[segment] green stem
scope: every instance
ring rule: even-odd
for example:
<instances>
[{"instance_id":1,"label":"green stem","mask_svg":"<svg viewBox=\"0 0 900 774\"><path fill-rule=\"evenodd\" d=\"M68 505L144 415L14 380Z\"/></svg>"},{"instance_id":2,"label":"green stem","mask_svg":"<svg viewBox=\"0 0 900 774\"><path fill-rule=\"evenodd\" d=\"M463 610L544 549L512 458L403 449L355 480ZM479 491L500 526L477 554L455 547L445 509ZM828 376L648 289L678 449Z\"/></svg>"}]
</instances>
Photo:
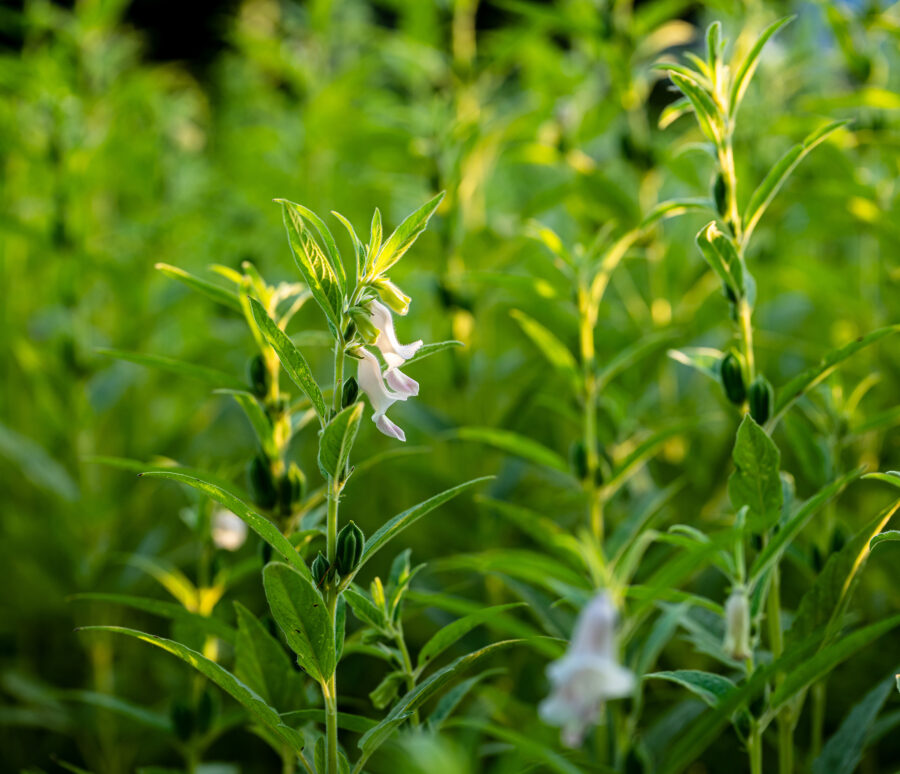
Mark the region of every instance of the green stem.
<instances>
[{"instance_id":1,"label":"green stem","mask_svg":"<svg viewBox=\"0 0 900 774\"><path fill-rule=\"evenodd\" d=\"M599 463L597 447L596 408L598 394L595 372L596 362L594 342L594 327L596 316L592 311L592 307L589 287L582 283L578 289L580 355L582 370L584 410L583 442L585 447L586 473L586 488L589 501L589 517L590 527L598 548L602 552L603 535L604 529L602 507L597 483Z\"/></svg>"},{"instance_id":2,"label":"green stem","mask_svg":"<svg viewBox=\"0 0 900 774\"><path fill-rule=\"evenodd\" d=\"M815 760L821 752L823 744L826 698L826 683L823 681L818 681L812 686L811 693L812 700L811 721L811 750L810 755L812 760Z\"/></svg>"},{"instance_id":3,"label":"green stem","mask_svg":"<svg viewBox=\"0 0 900 774\"><path fill-rule=\"evenodd\" d=\"M752 311L750 306L746 299L742 298L739 303L739 319L740 333L743 353L747 367L749 382L753 380L755 376L755 363L753 347L753 334L751 317Z\"/></svg>"},{"instance_id":4,"label":"green stem","mask_svg":"<svg viewBox=\"0 0 900 774\"><path fill-rule=\"evenodd\" d=\"M408 649L406 645L402 627L398 626L397 634L394 638L401 656L401 660L407 686L407 690L411 691L415 688L416 682L415 672L413 668ZM420 721L418 709L415 709L410 719L413 726L418 726Z\"/></svg>"},{"instance_id":5,"label":"green stem","mask_svg":"<svg viewBox=\"0 0 900 774\"><path fill-rule=\"evenodd\" d=\"M748 741L748 751L750 762L750 768L751 774L762 774L763 770L762 741L762 735L760 729L756 720L753 720Z\"/></svg>"},{"instance_id":6,"label":"green stem","mask_svg":"<svg viewBox=\"0 0 900 774\"><path fill-rule=\"evenodd\" d=\"M780 574L779 569L776 565L772 570L771 583L767 600L767 618L770 650L775 661L779 659L783 651L783 635L781 621L780 588ZM780 774L793 774L793 726L790 709L786 708L781 710L777 716L779 767ZM778 674L775 679L776 687L783 683L784 675Z\"/></svg>"},{"instance_id":7,"label":"green stem","mask_svg":"<svg viewBox=\"0 0 900 774\"><path fill-rule=\"evenodd\" d=\"M334 415L341 411L341 406L343 387L343 374L345 355L345 347L343 341L336 341L335 346L334 375L333 384L332 407Z\"/></svg>"},{"instance_id":8,"label":"green stem","mask_svg":"<svg viewBox=\"0 0 900 774\"><path fill-rule=\"evenodd\" d=\"M336 682L336 667L335 672L326 680L322 681L322 687L326 717L326 774L338 774L338 712ZM326 592L326 602L331 623L332 632L336 622L336 611L338 595L333 589L329 588Z\"/></svg>"}]
</instances>

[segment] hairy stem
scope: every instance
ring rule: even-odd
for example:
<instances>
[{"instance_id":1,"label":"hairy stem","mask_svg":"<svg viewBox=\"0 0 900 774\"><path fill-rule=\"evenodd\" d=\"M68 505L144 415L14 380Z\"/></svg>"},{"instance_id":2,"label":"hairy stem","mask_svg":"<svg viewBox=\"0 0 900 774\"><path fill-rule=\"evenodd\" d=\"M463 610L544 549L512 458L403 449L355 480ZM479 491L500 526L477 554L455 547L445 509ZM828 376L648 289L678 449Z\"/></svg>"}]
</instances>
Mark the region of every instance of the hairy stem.
<instances>
[{"instance_id":1,"label":"hairy stem","mask_svg":"<svg viewBox=\"0 0 900 774\"><path fill-rule=\"evenodd\" d=\"M772 570L771 585L767 600L767 617L770 649L773 660L777 660L783 653L783 636L781 618L780 589L780 574L779 569L776 565ZM793 725L789 709L784 709L777 715L779 766L780 774L793 774ZM776 687L783 682L784 676L779 674L775 677Z\"/></svg>"},{"instance_id":2,"label":"hairy stem","mask_svg":"<svg viewBox=\"0 0 900 774\"><path fill-rule=\"evenodd\" d=\"M402 627L399 627L395 638L401 657L402 666L405 676L407 690L411 691L415 688L416 682L415 673L412 664L408 649L406 645ZM410 719L412 726L418 726L420 721L418 709L415 709Z\"/></svg>"}]
</instances>

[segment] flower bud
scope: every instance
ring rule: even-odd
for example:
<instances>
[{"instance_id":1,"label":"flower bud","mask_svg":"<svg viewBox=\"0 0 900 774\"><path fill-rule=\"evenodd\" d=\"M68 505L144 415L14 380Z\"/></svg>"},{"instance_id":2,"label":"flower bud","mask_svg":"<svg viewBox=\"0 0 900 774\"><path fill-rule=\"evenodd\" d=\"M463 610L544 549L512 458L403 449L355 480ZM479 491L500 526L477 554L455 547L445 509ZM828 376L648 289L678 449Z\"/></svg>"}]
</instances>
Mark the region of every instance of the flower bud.
<instances>
[{"instance_id":1,"label":"flower bud","mask_svg":"<svg viewBox=\"0 0 900 774\"><path fill-rule=\"evenodd\" d=\"M365 542L364 532L351 520L347 525L342 528L337 538L335 563L338 573L343 576L350 574L356 567L361 557Z\"/></svg>"},{"instance_id":2,"label":"flower bud","mask_svg":"<svg viewBox=\"0 0 900 774\"><path fill-rule=\"evenodd\" d=\"M746 591L742 586L734 589L725 604L725 636L723 648L730 657L739 660L749 659L752 653L750 645L750 623L749 602Z\"/></svg>"},{"instance_id":3,"label":"flower bud","mask_svg":"<svg viewBox=\"0 0 900 774\"><path fill-rule=\"evenodd\" d=\"M572 443L569 454L570 458L570 464L573 474L581 481L586 480L588 473L587 454L585 444L580 440Z\"/></svg>"},{"instance_id":4,"label":"flower bud","mask_svg":"<svg viewBox=\"0 0 900 774\"><path fill-rule=\"evenodd\" d=\"M762 375L758 375L751 384L749 389L748 396L751 417L759 424L763 426L770 416L774 400L774 392L772 386L766 378Z\"/></svg>"},{"instance_id":5,"label":"flower bud","mask_svg":"<svg viewBox=\"0 0 900 774\"><path fill-rule=\"evenodd\" d=\"M257 397L262 398L267 395L269 387L269 373L262 355L257 354L248 362L248 378L253 392Z\"/></svg>"},{"instance_id":6,"label":"flower bud","mask_svg":"<svg viewBox=\"0 0 900 774\"><path fill-rule=\"evenodd\" d=\"M359 392L359 386L356 378L351 376L344 382L342 392L342 408L346 408L356 402Z\"/></svg>"},{"instance_id":7,"label":"flower bud","mask_svg":"<svg viewBox=\"0 0 900 774\"><path fill-rule=\"evenodd\" d=\"M268 460L261 456L257 456L250 462L248 473L251 493L256 504L265 509L270 509L277 503L278 495Z\"/></svg>"},{"instance_id":8,"label":"flower bud","mask_svg":"<svg viewBox=\"0 0 900 774\"><path fill-rule=\"evenodd\" d=\"M292 513L294 508L302 499L305 492L306 484L306 477L302 470L298 467L296 463L292 462L287 473L282 476L279 482L279 502L282 513L287 514Z\"/></svg>"},{"instance_id":9,"label":"flower bud","mask_svg":"<svg viewBox=\"0 0 900 774\"><path fill-rule=\"evenodd\" d=\"M379 328L372 322L371 315L366 309L358 306L350 307L349 313L358 333L365 343L370 344L374 344L379 334Z\"/></svg>"},{"instance_id":10,"label":"flower bud","mask_svg":"<svg viewBox=\"0 0 900 774\"><path fill-rule=\"evenodd\" d=\"M310 568L312 577L317 586L321 586L323 583L329 570L329 564L327 559L323 553L319 551L316 557L313 561Z\"/></svg>"},{"instance_id":11,"label":"flower bud","mask_svg":"<svg viewBox=\"0 0 900 774\"><path fill-rule=\"evenodd\" d=\"M746 397L746 390L744 382L741 364L733 352L729 352L722 360L720 366L720 377L727 398L735 405L741 405L744 401Z\"/></svg>"},{"instance_id":12,"label":"flower bud","mask_svg":"<svg viewBox=\"0 0 900 774\"><path fill-rule=\"evenodd\" d=\"M402 316L408 313L411 300L402 290L386 278L382 277L375 280L374 286L384 303L396 313Z\"/></svg>"}]
</instances>

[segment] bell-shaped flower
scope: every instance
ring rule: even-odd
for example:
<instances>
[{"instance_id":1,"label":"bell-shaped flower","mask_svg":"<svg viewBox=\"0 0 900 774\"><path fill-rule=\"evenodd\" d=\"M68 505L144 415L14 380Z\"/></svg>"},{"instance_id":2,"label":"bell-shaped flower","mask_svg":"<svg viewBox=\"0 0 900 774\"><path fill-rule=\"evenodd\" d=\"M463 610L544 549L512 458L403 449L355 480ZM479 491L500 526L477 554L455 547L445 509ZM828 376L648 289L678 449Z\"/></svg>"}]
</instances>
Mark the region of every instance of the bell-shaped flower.
<instances>
[{"instance_id":1,"label":"bell-shaped flower","mask_svg":"<svg viewBox=\"0 0 900 774\"><path fill-rule=\"evenodd\" d=\"M219 548L230 551L235 551L241 547L245 541L248 533L247 524L235 514L227 509L217 509L212 517L211 530L213 543Z\"/></svg>"},{"instance_id":2,"label":"bell-shaped flower","mask_svg":"<svg viewBox=\"0 0 900 774\"><path fill-rule=\"evenodd\" d=\"M375 344L381 352L389 368L397 368L414 355L424 343L420 340L404 345L400 344L397 338L390 309L379 301L374 299L369 302L368 307L371 322L379 331Z\"/></svg>"},{"instance_id":3,"label":"bell-shaped flower","mask_svg":"<svg viewBox=\"0 0 900 774\"><path fill-rule=\"evenodd\" d=\"M395 402L404 400L418 393L418 384L398 370L389 367L386 374L382 375L381 366L376 356L363 347L359 347L354 354L359 357L357 379L359 387L367 396L373 409L373 420L381 433L405 442L405 435L403 430L386 417L385 413Z\"/></svg>"},{"instance_id":4,"label":"bell-shaped flower","mask_svg":"<svg viewBox=\"0 0 900 774\"><path fill-rule=\"evenodd\" d=\"M752 653L750 641L750 623L749 602L745 588L737 587L731 593L725 604L725 635L723 648L730 657L740 661L749 658Z\"/></svg>"},{"instance_id":5,"label":"bell-shaped flower","mask_svg":"<svg viewBox=\"0 0 900 774\"><path fill-rule=\"evenodd\" d=\"M547 674L552 684L551 695L540 704L539 713L544 722L561 727L563 744L572 748L580 746L587 730L596 722L604 701L629 696L635 688L635 678L632 672L618 663L616 652L616 611L608 593L603 591L587 604L578 617L569 648L564 656L547 667Z\"/></svg>"}]
</instances>

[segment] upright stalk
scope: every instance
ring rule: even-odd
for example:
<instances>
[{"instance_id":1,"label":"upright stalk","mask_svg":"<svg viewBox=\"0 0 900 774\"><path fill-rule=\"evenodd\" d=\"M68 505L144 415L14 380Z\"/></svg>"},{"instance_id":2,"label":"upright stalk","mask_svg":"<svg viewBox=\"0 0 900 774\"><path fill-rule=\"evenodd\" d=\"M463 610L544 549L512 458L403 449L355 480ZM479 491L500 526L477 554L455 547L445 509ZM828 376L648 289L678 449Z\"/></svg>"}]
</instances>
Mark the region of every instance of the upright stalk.
<instances>
[{"instance_id":1,"label":"upright stalk","mask_svg":"<svg viewBox=\"0 0 900 774\"><path fill-rule=\"evenodd\" d=\"M596 316L592 313L590 291L581 280L578 291L580 354L582 369L584 413L583 441L585 448L586 471L587 477L586 488L589 501L589 517L590 527L598 547L602 551L604 530L602 509L597 482L599 459L597 448L596 414L597 394L597 384L595 372L594 322Z\"/></svg>"}]
</instances>

